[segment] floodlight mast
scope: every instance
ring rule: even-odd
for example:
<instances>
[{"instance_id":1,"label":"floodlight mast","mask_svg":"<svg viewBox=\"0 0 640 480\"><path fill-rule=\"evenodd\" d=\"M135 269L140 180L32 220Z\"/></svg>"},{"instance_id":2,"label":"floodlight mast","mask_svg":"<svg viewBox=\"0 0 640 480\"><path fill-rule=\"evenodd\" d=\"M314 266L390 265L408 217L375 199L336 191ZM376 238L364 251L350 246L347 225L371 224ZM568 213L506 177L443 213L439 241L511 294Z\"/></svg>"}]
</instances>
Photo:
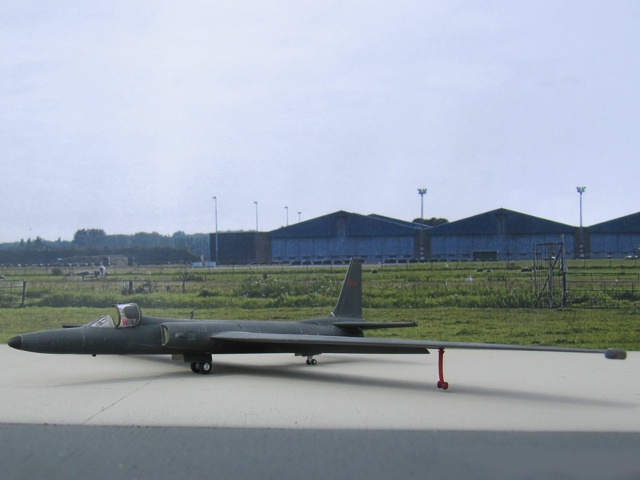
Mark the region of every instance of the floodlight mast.
<instances>
[{"instance_id":1,"label":"floodlight mast","mask_svg":"<svg viewBox=\"0 0 640 480\"><path fill-rule=\"evenodd\" d=\"M427 188L418 188L418 192L421 198L421 215L420 217L423 221L424 217L424 196L425 196L427 192Z\"/></svg>"},{"instance_id":2,"label":"floodlight mast","mask_svg":"<svg viewBox=\"0 0 640 480\"><path fill-rule=\"evenodd\" d=\"M215 197L212 197L215 203L215 258L216 268L218 265L218 254L219 250L218 235L218 207L217 196L213 196Z\"/></svg>"},{"instance_id":3,"label":"floodlight mast","mask_svg":"<svg viewBox=\"0 0 640 480\"><path fill-rule=\"evenodd\" d=\"M256 222L256 232L260 231L259 230L258 225L258 201L254 201L253 203L255 204Z\"/></svg>"},{"instance_id":4,"label":"floodlight mast","mask_svg":"<svg viewBox=\"0 0 640 480\"><path fill-rule=\"evenodd\" d=\"M583 207L582 198L583 194L586 190L586 186L577 186L576 189L580 196L580 228L583 228Z\"/></svg>"},{"instance_id":5,"label":"floodlight mast","mask_svg":"<svg viewBox=\"0 0 640 480\"><path fill-rule=\"evenodd\" d=\"M584 249L584 240L583 217L583 204L582 199L583 195L586 190L586 186L577 186L576 189L580 196L580 215L579 238L579 258L585 258Z\"/></svg>"}]
</instances>

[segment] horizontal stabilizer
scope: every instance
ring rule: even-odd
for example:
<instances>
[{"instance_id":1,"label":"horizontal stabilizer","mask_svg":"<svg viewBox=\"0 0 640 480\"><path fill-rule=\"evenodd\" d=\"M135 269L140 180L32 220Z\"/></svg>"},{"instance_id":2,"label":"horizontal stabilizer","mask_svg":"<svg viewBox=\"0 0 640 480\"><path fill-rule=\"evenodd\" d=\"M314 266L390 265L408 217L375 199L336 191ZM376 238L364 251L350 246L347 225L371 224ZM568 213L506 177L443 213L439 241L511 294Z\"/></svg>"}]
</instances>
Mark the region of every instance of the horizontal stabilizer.
<instances>
[{"instance_id":1,"label":"horizontal stabilizer","mask_svg":"<svg viewBox=\"0 0 640 480\"><path fill-rule=\"evenodd\" d=\"M376 329L401 328L412 327L418 326L416 322L376 322L354 321L355 322L347 321L337 321L332 323L333 325L340 328L350 329L351 328L358 328L363 330Z\"/></svg>"}]
</instances>

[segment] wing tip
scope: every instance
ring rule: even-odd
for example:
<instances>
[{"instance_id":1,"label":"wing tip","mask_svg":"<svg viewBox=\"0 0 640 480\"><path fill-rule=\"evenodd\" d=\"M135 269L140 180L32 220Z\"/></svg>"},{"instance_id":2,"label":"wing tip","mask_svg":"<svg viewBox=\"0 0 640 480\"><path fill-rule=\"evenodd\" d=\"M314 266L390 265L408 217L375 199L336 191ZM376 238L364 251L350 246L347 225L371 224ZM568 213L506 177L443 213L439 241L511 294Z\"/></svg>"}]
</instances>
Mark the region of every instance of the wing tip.
<instances>
[{"instance_id":1,"label":"wing tip","mask_svg":"<svg viewBox=\"0 0 640 480\"><path fill-rule=\"evenodd\" d=\"M622 349L612 348L608 348L605 353L605 357L608 359L613 359L622 360L626 359L627 355L626 351Z\"/></svg>"}]
</instances>

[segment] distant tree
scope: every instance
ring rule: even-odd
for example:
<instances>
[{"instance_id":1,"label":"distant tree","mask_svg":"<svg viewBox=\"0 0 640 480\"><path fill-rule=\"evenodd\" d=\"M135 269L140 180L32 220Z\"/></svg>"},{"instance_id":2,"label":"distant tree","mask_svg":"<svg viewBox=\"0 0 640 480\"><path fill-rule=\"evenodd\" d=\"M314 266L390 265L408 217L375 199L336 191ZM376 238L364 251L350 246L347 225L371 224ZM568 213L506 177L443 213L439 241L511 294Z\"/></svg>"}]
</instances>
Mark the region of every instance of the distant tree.
<instances>
[{"instance_id":1,"label":"distant tree","mask_svg":"<svg viewBox=\"0 0 640 480\"><path fill-rule=\"evenodd\" d=\"M146 248L155 248L166 247L170 243L168 237L162 235L156 232L138 232L133 235L133 246L137 247Z\"/></svg>"},{"instance_id":2,"label":"distant tree","mask_svg":"<svg viewBox=\"0 0 640 480\"><path fill-rule=\"evenodd\" d=\"M184 231L176 231L171 237L173 241L173 248L187 249L188 236L187 235Z\"/></svg>"},{"instance_id":3,"label":"distant tree","mask_svg":"<svg viewBox=\"0 0 640 480\"><path fill-rule=\"evenodd\" d=\"M444 218L439 218L433 217L429 219L415 218L412 223L416 223L426 225L432 227L449 223L448 219Z\"/></svg>"},{"instance_id":4,"label":"distant tree","mask_svg":"<svg viewBox=\"0 0 640 480\"><path fill-rule=\"evenodd\" d=\"M82 229L75 232L74 236L73 243L80 246L93 246L98 245L104 243L106 235L105 231L102 229Z\"/></svg>"}]
</instances>

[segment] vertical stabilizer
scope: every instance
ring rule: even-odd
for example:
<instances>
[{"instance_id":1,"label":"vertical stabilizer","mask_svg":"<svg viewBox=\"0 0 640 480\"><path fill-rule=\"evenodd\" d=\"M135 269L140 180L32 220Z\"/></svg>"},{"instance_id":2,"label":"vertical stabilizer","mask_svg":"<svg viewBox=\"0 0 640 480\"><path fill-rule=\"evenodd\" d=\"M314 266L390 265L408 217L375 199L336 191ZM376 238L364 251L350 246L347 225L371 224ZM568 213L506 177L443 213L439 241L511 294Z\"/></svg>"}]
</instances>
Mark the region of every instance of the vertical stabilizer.
<instances>
[{"instance_id":1,"label":"vertical stabilizer","mask_svg":"<svg viewBox=\"0 0 640 480\"><path fill-rule=\"evenodd\" d=\"M350 262L348 270L344 280L338 301L332 313L335 318L362 318L362 265L365 260L358 258L352 258Z\"/></svg>"}]
</instances>

